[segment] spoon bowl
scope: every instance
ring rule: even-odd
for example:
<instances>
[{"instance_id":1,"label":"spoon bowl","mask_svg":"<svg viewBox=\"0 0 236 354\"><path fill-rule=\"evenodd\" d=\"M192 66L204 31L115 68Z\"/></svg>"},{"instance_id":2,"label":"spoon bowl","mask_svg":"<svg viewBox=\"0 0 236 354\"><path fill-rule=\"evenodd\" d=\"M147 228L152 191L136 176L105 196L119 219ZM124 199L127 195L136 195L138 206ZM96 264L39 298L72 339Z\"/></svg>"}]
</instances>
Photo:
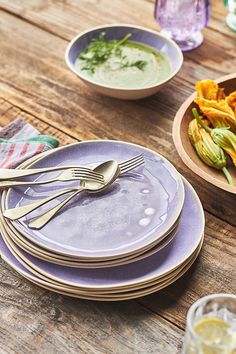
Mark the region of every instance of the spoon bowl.
<instances>
[{"instance_id":1,"label":"spoon bowl","mask_svg":"<svg viewBox=\"0 0 236 354\"><path fill-rule=\"evenodd\" d=\"M109 160L97 166L93 171L94 171L100 174L104 177L104 183L100 183L89 180L85 181L81 181L80 186L84 188L83 190L88 192L91 193L96 193L102 191L107 188L110 184L112 184L115 179L119 176L120 172L120 168L118 164L115 160Z\"/></svg>"},{"instance_id":2,"label":"spoon bowl","mask_svg":"<svg viewBox=\"0 0 236 354\"><path fill-rule=\"evenodd\" d=\"M73 192L72 194L60 203L48 211L38 217L36 217L29 221L28 226L34 229L40 229L48 223L62 207L81 192L86 191L90 193L97 193L102 191L108 187L117 178L120 173L120 168L118 164L115 160L111 160L103 163L96 167L93 171L100 173L104 178L104 182L103 184L91 181L82 181L80 185L76 190L72 190ZM56 194L55 198L58 196Z\"/></svg>"},{"instance_id":3,"label":"spoon bowl","mask_svg":"<svg viewBox=\"0 0 236 354\"><path fill-rule=\"evenodd\" d=\"M86 191L87 190L94 193L103 190L115 180L120 173L120 168L116 161L110 160L99 165L93 170L100 171L104 176L104 184L98 183L99 182L94 183L91 181L81 182L79 186L75 188L72 188L61 191L53 195L35 202L15 208L5 210L3 214L5 217L14 220L18 219L28 214L47 203L65 194L74 192L71 197L76 193L77 194L82 191Z\"/></svg>"}]
</instances>

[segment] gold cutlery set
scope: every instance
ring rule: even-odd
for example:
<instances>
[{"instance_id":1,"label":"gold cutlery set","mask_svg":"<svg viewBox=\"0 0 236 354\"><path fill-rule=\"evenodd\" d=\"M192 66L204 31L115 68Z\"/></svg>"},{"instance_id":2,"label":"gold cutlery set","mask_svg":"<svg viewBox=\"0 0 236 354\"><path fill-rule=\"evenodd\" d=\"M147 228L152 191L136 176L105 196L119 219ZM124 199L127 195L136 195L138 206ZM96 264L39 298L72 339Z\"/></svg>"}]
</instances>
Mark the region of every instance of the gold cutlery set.
<instances>
[{"instance_id":1,"label":"gold cutlery set","mask_svg":"<svg viewBox=\"0 0 236 354\"><path fill-rule=\"evenodd\" d=\"M82 192L95 193L101 192L113 183L117 179L119 175L129 172L144 163L144 157L140 154L119 164L115 160L111 160L104 162L93 169L83 166L60 166L38 169L18 170L4 169L0 170L0 188L4 189L19 186L30 186L47 184L59 181L64 182L68 182L76 180L80 181L79 186L64 190L35 202L22 206L6 210L3 214L3 216L11 220L16 220L23 217L60 196L71 193L69 196L58 204L39 216L30 220L28 224L29 228L39 229L46 225L54 216L61 209L73 198ZM45 174L56 171L63 170L60 174L53 178L44 180L28 181L21 181L18 179L38 174Z\"/></svg>"},{"instance_id":2,"label":"gold cutlery set","mask_svg":"<svg viewBox=\"0 0 236 354\"><path fill-rule=\"evenodd\" d=\"M124 142L103 140L82 142L46 152L25 162L14 170L0 170L0 185L2 192L0 215L1 236L0 241L1 257L17 271L35 284L60 293L86 299L106 301L126 300L146 295L161 289L174 282L188 270L198 255L202 246L204 230L204 216L201 204L193 188L178 172L171 163L158 153L138 145Z\"/></svg>"}]
</instances>

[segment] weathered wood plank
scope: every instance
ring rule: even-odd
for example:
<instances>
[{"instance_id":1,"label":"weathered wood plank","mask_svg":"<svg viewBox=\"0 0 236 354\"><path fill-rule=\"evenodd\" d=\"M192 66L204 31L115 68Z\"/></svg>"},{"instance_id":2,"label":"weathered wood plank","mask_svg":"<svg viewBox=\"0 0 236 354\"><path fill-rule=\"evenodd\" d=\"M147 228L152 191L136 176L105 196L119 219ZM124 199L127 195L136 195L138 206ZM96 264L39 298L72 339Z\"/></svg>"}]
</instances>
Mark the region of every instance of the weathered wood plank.
<instances>
[{"instance_id":1,"label":"weathered wood plank","mask_svg":"<svg viewBox=\"0 0 236 354\"><path fill-rule=\"evenodd\" d=\"M176 354L180 353L182 337L182 331L157 315L134 302L104 303L88 301L82 301L46 291L28 282L1 261L0 274L0 294L1 298L0 315L0 337L1 353L5 354L22 353L26 354L37 353L43 354L96 353L115 353L119 354L124 353L158 353L162 354L167 353Z\"/></svg>"},{"instance_id":2,"label":"weathered wood plank","mask_svg":"<svg viewBox=\"0 0 236 354\"><path fill-rule=\"evenodd\" d=\"M0 69L0 96L27 112L38 117L47 124L62 131L79 140L90 139L114 139L130 141L144 145L158 151L172 161L175 165L193 184L200 196L206 209L224 219L235 224L236 209L232 207L234 197L208 184L189 171L180 160L173 145L171 136L172 122L175 113L179 106L192 90L195 80L211 76L215 77L217 68L226 72L233 69L234 53L231 44L225 44L224 61L222 55L213 67L212 59L208 59L207 48L212 51L214 47L198 48L202 60L194 62L187 56L182 70L178 76L166 86L165 90L150 98L135 102L125 102L101 96L91 91L73 74L66 68L63 57L67 42L6 13L2 12L0 19L2 34L0 38L0 43L2 50L2 65ZM18 43L16 56L15 48L12 48L12 38ZM209 69L200 65L205 62L209 61ZM217 53L219 51L215 43ZM184 79L185 76L189 82Z\"/></svg>"},{"instance_id":3,"label":"weathered wood plank","mask_svg":"<svg viewBox=\"0 0 236 354\"><path fill-rule=\"evenodd\" d=\"M60 144L61 145L65 145L77 142L78 140L53 127L47 124L35 117L27 113L3 99L0 99L0 127L4 127L12 121L17 118L22 118L36 128L40 133L45 134L51 135L55 137L59 140Z\"/></svg>"},{"instance_id":4,"label":"weathered wood plank","mask_svg":"<svg viewBox=\"0 0 236 354\"><path fill-rule=\"evenodd\" d=\"M176 111L185 98L191 93L197 80L205 78L215 78L223 74L235 71L235 34L228 29L223 20L226 12L221 1L212 1L212 18L208 28L204 30L205 42L200 48L186 54L183 69L158 95L136 102L124 102L101 96L91 91L65 68L64 52L69 40L80 31L93 26L110 22L136 23L155 29L156 24L152 16L153 1L128 0L120 6L119 0L78 0L56 1L36 0L32 2L16 0L12 1L0 0L0 6L7 11L0 11L0 39L1 51L0 86L0 127L5 125L19 115L38 128L41 132L57 136L63 145L77 140L106 138L125 140L141 144L160 152L169 159L193 184L201 198L205 209L236 226L235 197L208 184L188 170L178 157L171 139L172 120ZM0 339L2 353L134 353L179 353L182 333L178 327L183 329L187 310L196 299L211 292L235 292L235 228L206 212L207 227L204 247L198 260L185 277L163 291L139 300L127 303L109 304L74 300L42 290L23 279L2 262L0 269L1 316Z\"/></svg>"},{"instance_id":5,"label":"weathered wood plank","mask_svg":"<svg viewBox=\"0 0 236 354\"><path fill-rule=\"evenodd\" d=\"M204 246L198 261L184 277L171 286L164 290L151 296L138 300L139 303L148 307L162 316L176 324L183 329L186 313L190 305L200 297L205 295L209 292L224 292L233 293L236 291L234 266L235 262L235 252L234 248L235 240L234 238L235 228L225 223L206 212L206 229ZM2 101L2 105L0 105L0 112L2 106L7 110L0 121L6 124L17 116L21 116L34 125L42 132L48 133L48 129L52 129L44 123L24 112L19 113L19 109L12 107L9 110L10 104L6 105L6 101ZM63 142L69 143L71 138L69 138L64 134ZM227 254L227 261L222 264L221 260L226 256ZM57 130L53 128L52 134L57 136Z\"/></svg>"},{"instance_id":6,"label":"weathered wood plank","mask_svg":"<svg viewBox=\"0 0 236 354\"><path fill-rule=\"evenodd\" d=\"M197 260L187 274L175 283L159 292L141 299L137 301L161 315L179 326L183 328L187 312L192 303L201 297L213 293L236 293L236 289L235 258L236 254L235 249L235 238L236 232L235 228L206 213L206 225L205 238L202 250Z\"/></svg>"},{"instance_id":7,"label":"weathered wood plank","mask_svg":"<svg viewBox=\"0 0 236 354\"><path fill-rule=\"evenodd\" d=\"M147 0L139 1L131 0L121 3L118 0L110 2L109 0L79 0L55 1L36 0L30 3L25 0L17 0L10 2L6 0L0 0L0 7L50 32L65 39L69 39L75 35L80 30L84 30L90 27L107 23L111 21L114 23L120 23L122 18L122 23L128 23L137 24L151 28L155 30L160 29L154 18L154 0ZM225 22L225 18L227 11L222 2L216 0L211 2L211 16L208 28L221 33L228 37L234 38L234 34L228 27Z\"/></svg>"}]
</instances>

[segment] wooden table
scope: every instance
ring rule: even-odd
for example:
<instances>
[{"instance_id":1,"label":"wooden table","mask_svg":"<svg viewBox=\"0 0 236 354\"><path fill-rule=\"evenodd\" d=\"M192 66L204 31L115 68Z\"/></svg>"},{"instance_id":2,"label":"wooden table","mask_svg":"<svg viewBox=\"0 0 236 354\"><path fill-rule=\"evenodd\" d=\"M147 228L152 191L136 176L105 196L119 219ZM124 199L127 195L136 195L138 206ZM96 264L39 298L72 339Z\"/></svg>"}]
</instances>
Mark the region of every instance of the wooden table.
<instances>
[{"instance_id":1,"label":"wooden table","mask_svg":"<svg viewBox=\"0 0 236 354\"><path fill-rule=\"evenodd\" d=\"M204 30L204 44L199 48L184 55L184 65L179 74L158 95L135 102L121 101L101 96L89 90L66 66L64 60L65 49L71 38L81 31L100 24L122 22L142 25L156 30L157 26L153 18L153 0L50 0L0 0L0 126L4 126L18 116L22 117L42 132L56 136L63 145L86 139L118 139L140 144L159 152L169 159L193 185L200 197L205 210L206 222L205 242L199 258L185 276L169 287L150 296L127 302L111 303L101 303L68 298L42 289L25 280L2 261L0 269L0 353L48 353L141 353L176 354L180 352L187 310L194 301L207 294L220 292L235 293L236 278L235 273L236 217L235 196L217 189L188 170L177 155L172 141L171 132L173 117L181 104L193 90L197 80L208 78L215 79L236 69L236 34L228 29L224 20L226 11L223 7L223 0L212 0L212 16L208 28Z\"/></svg>"}]
</instances>

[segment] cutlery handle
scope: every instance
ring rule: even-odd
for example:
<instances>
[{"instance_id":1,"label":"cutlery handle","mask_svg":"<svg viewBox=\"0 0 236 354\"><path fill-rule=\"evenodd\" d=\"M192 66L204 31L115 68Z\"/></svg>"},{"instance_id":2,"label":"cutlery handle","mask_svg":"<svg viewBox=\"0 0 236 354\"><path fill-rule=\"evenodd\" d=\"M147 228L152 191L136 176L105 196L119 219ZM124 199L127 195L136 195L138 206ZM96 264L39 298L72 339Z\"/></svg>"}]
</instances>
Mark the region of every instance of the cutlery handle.
<instances>
[{"instance_id":1,"label":"cutlery handle","mask_svg":"<svg viewBox=\"0 0 236 354\"><path fill-rule=\"evenodd\" d=\"M27 176L35 175L36 174L50 172L68 169L73 168L79 168L82 170L87 170L89 169L83 166L59 166L61 165L58 166L45 168L31 169L26 170L16 169L0 169L0 180L4 180L5 179L9 180L10 179L19 178Z\"/></svg>"},{"instance_id":2,"label":"cutlery handle","mask_svg":"<svg viewBox=\"0 0 236 354\"><path fill-rule=\"evenodd\" d=\"M57 180L55 177L54 179L39 181L27 181L29 182L23 181L1 181L0 179L0 188L9 188L17 186L22 186L39 185L51 183L57 181Z\"/></svg>"},{"instance_id":3,"label":"cutlery handle","mask_svg":"<svg viewBox=\"0 0 236 354\"><path fill-rule=\"evenodd\" d=\"M28 224L29 227L35 229L40 229L48 223L61 208L82 191L85 189L83 188L81 188L79 189L64 200L60 203L48 211L38 217L33 218Z\"/></svg>"},{"instance_id":4,"label":"cutlery handle","mask_svg":"<svg viewBox=\"0 0 236 354\"><path fill-rule=\"evenodd\" d=\"M5 210L3 213L4 217L9 218L7 219L15 220L20 218L28 214L38 208L49 202L54 199L60 196L68 193L73 192L78 190L78 188L72 188L74 189L69 189L59 192L48 197L32 203L19 207Z\"/></svg>"}]
</instances>

